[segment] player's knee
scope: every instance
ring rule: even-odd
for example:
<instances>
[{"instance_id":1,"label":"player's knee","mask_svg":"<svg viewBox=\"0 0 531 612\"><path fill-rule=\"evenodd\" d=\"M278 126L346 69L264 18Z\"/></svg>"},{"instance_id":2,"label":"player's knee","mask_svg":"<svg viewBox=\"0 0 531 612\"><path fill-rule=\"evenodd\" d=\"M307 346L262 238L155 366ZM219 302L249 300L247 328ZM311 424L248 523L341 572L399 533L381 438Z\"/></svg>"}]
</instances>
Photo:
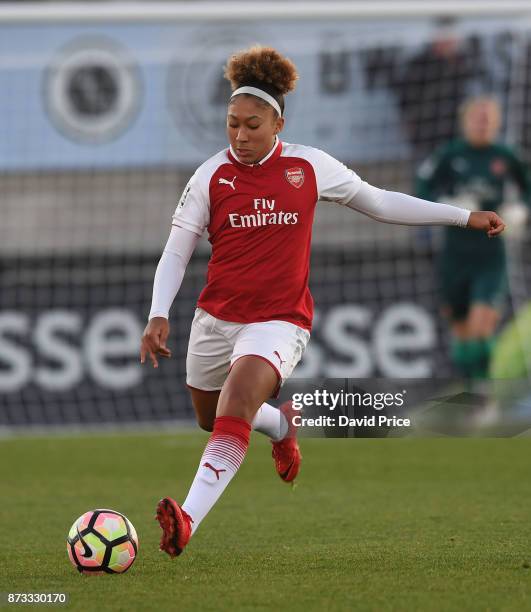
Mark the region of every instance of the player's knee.
<instances>
[{"instance_id":1,"label":"player's knee","mask_svg":"<svg viewBox=\"0 0 531 612\"><path fill-rule=\"evenodd\" d=\"M248 412L252 412L256 401L255 394L252 388L244 386L234 385L229 385L223 392L220 398L221 402L221 409L223 406L230 407L233 412L240 414L245 414Z\"/></svg>"},{"instance_id":2,"label":"player's knee","mask_svg":"<svg viewBox=\"0 0 531 612\"><path fill-rule=\"evenodd\" d=\"M197 422L200 428L208 432L212 432L214 424L213 419L209 419L202 417L197 417Z\"/></svg>"}]
</instances>

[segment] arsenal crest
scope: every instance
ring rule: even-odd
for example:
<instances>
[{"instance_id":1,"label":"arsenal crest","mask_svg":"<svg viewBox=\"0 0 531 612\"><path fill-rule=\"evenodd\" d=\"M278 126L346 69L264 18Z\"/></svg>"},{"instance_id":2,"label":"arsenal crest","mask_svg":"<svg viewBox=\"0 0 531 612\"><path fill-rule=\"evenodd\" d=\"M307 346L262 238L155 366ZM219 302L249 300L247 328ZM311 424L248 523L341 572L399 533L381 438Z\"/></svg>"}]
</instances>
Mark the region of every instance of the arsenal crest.
<instances>
[{"instance_id":1,"label":"arsenal crest","mask_svg":"<svg viewBox=\"0 0 531 612\"><path fill-rule=\"evenodd\" d=\"M295 168L290 168L285 171L285 176L288 182L293 186L298 189L303 185L304 181L304 173L303 168L297 167Z\"/></svg>"}]
</instances>

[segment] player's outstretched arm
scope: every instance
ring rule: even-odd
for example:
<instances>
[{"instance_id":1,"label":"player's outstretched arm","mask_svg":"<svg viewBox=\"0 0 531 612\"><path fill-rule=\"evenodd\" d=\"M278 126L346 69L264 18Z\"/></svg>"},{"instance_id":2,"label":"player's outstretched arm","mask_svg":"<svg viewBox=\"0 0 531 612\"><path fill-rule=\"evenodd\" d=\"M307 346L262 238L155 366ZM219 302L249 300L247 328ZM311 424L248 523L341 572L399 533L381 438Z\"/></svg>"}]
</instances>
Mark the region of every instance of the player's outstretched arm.
<instances>
[{"instance_id":1,"label":"player's outstretched arm","mask_svg":"<svg viewBox=\"0 0 531 612\"><path fill-rule=\"evenodd\" d=\"M142 337L140 351L140 359L143 364L148 356L154 368L158 367L157 355L167 358L171 357L171 352L166 345L170 330L168 318L170 308L181 285L187 265L199 238L198 234L178 226L173 226L165 248L156 270L153 288L153 294L149 320Z\"/></svg>"},{"instance_id":2,"label":"player's outstretched arm","mask_svg":"<svg viewBox=\"0 0 531 612\"><path fill-rule=\"evenodd\" d=\"M463 208L441 203L432 202L401 193L383 190L363 182L355 196L346 205L377 220L387 223L410 225L451 225L470 228L484 231L491 237L495 236L502 232L505 226L502 220L496 213L489 211L471 212Z\"/></svg>"},{"instance_id":3,"label":"player's outstretched arm","mask_svg":"<svg viewBox=\"0 0 531 612\"><path fill-rule=\"evenodd\" d=\"M489 237L493 237L502 233L506 227L505 224L499 215L492 211L477 211L475 212L471 212L468 220L467 227L470 228L486 232Z\"/></svg>"}]
</instances>

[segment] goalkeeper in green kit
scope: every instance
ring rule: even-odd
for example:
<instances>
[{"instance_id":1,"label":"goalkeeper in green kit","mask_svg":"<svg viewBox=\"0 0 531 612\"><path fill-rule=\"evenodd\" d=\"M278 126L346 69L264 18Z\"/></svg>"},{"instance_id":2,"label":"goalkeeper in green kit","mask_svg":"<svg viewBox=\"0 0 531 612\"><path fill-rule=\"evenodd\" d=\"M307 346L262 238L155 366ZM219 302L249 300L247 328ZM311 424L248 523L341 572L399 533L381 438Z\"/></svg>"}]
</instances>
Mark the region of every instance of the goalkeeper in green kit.
<instances>
[{"instance_id":1,"label":"goalkeeper in green kit","mask_svg":"<svg viewBox=\"0 0 531 612\"><path fill-rule=\"evenodd\" d=\"M500 310L508 290L504 239L500 237L490 238L484 234L467 232L459 227L446 227L438 265L443 305L443 313L450 321L452 336L452 361L466 379L483 379L488 377L489 364L494 342L494 336L500 316ZM424 199L453 203L472 210L498 210L503 203L505 190L510 182L518 188L522 201L529 206L531 201L531 182L525 165L510 148L496 142L500 127L501 115L499 106L494 99L482 97L467 101L462 113L463 137L452 141L437 151L420 166L417 175L417 196Z\"/></svg>"}]
</instances>

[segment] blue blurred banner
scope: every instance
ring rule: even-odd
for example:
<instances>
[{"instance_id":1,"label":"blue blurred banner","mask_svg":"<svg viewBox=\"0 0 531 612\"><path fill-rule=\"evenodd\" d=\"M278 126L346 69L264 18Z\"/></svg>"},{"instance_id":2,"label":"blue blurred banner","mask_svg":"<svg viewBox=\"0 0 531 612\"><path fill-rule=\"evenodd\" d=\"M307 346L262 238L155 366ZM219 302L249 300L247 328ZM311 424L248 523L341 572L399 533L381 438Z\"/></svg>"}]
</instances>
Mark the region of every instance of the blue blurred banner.
<instances>
[{"instance_id":1,"label":"blue blurred banner","mask_svg":"<svg viewBox=\"0 0 531 612\"><path fill-rule=\"evenodd\" d=\"M77 23L0 26L0 167L6 171L130 167L167 165L191 168L225 146L224 122L230 87L223 77L223 66L230 54L255 42L279 48L296 62L301 76L297 91L289 97L284 140L317 146L344 160L368 162L403 157L409 149L401 127L392 86L386 80L385 58L395 60L408 56L433 36L433 26L428 19L402 21L305 21L302 13L300 22L266 22L229 25L224 23L116 24L84 25ZM488 57L493 74L507 55L506 37L511 21L485 21L484 40L475 39L481 53ZM459 24L463 36L468 36L466 19ZM475 29L482 20L474 18Z\"/></svg>"}]
</instances>

